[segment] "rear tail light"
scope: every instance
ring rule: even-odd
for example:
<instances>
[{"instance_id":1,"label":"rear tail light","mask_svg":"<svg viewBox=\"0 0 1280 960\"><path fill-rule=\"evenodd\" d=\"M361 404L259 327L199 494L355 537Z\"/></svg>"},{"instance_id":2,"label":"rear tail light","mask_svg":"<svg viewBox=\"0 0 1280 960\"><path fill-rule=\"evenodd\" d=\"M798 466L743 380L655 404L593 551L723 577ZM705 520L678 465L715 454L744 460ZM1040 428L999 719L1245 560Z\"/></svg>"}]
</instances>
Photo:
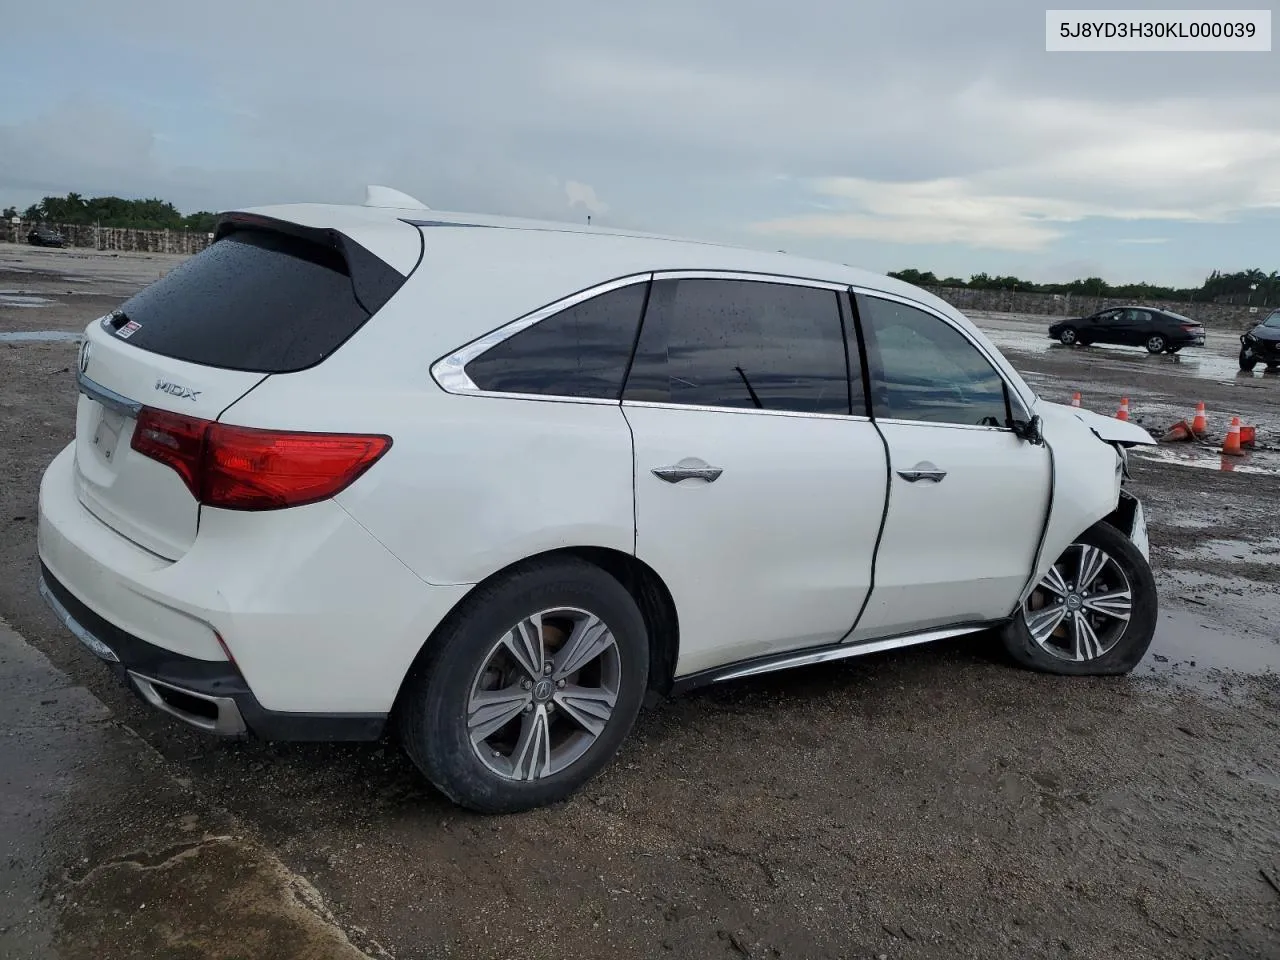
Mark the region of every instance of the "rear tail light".
<instances>
[{"instance_id":1,"label":"rear tail light","mask_svg":"<svg viewBox=\"0 0 1280 960\"><path fill-rule=\"evenodd\" d=\"M134 450L175 470L194 496L201 504L227 509L254 511L298 506L330 498L349 486L391 447L392 438L381 435L310 433L242 428L144 407L138 417L131 445Z\"/></svg>"}]
</instances>

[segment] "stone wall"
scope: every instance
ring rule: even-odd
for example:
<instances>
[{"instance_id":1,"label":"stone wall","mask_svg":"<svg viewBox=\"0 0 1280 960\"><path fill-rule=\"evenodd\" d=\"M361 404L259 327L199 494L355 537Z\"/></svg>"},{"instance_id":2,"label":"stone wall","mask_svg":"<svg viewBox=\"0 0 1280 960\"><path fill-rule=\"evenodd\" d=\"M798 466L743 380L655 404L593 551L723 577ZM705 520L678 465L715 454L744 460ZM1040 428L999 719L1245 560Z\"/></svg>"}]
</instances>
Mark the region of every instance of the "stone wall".
<instances>
[{"instance_id":1,"label":"stone wall","mask_svg":"<svg viewBox=\"0 0 1280 960\"><path fill-rule=\"evenodd\" d=\"M146 230L127 228L96 227L92 225L48 224L65 238L69 246L102 250L181 254L195 254L211 244L212 238L209 233L180 230ZM8 219L0 223L0 240L16 243L26 243L28 234L36 224L28 221L15 224Z\"/></svg>"},{"instance_id":2,"label":"stone wall","mask_svg":"<svg viewBox=\"0 0 1280 960\"><path fill-rule=\"evenodd\" d=\"M1239 305L1158 301L1139 301L1070 295L959 288L927 287L930 292L965 312L1009 313L1053 317L1082 317L1112 306L1140 303L1159 309L1165 309L1191 318L1211 327L1244 329L1257 323L1270 312L1272 308L1253 308Z\"/></svg>"}]
</instances>

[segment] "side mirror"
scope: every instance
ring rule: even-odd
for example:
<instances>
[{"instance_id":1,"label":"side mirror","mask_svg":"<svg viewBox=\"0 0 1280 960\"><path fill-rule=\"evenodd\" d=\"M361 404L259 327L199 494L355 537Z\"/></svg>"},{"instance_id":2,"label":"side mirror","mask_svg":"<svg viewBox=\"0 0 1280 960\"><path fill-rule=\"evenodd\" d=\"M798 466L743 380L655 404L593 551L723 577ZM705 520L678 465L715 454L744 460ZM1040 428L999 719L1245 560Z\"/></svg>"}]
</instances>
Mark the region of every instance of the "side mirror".
<instances>
[{"instance_id":1,"label":"side mirror","mask_svg":"<svg viewBox=\"0 0 1280 960\"><path fill-rule=\"evenodd\" d=\"M1034 445L1043 445L1044 441L1042 430L1042 421L1040 415L1033 415L1029 421L1015 420L1012 425L1013 432L1018 438Z\"/></svg>"}]
</instances>

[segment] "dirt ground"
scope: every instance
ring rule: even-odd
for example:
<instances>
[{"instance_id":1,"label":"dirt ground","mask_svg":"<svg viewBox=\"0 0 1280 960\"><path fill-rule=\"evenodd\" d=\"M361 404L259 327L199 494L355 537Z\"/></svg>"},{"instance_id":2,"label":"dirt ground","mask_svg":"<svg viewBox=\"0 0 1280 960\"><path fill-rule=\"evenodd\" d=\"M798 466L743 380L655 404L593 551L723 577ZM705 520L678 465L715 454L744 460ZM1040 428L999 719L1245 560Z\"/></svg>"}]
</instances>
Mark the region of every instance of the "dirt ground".
<instances>
[{"instance_id":1,"label":"dirt ground","mask_svg":"<svg viewBox=\"0 0 1280 960\"><path fill-rule=\"evenodd\" d=\"M335 928L334 949L401 958L716 958L1279 958L1280 944L1280 453L1268 448L1226 465L1210 448L1168 446L1133 458L1132 488L1146 503L1163 614L1152 651L1133 677L1104 680L1051 678L1014 669L986 636L725 684L646 710L617 763L568 804L527 814L489 819L458 811L419 778L393 743L335 746L216 742L145 710L47 612L36 593L35 514L38 477L73 432L75 333L179 259L0 248L0 617L105 707L117 728L136 733L163 775L189 793L191 809L269 860L310 894L306 903ZM1238 375L1232 333L1212 331L1207 348L1159 358L1125 348L1062 348L1048 342L1041 318L975 317L1046 398L1066 401L1078 389L1086 407L1110 414L1127 395L1135 418L1157 433L1205 401L1218 436L1232 414L1256 425L1263 447L1280 440L1280 375ZM198 911L173 907L167 953L128 926L149 896L145 883L106 884L92 897L77 896L69 866L98 849L82 838L109 827L46 791L39 803L58 805L55 829L0 819L9 847L39 830L37 900L54 944L102 945L102 956L235 956L215 935L173 948ZM214 856L192 888L285 910L256 873ZM166 801L117 831L164 831L180 819L181 805ZM93 757L77 756L75 777L93 774ZM104 750L100 764L126 762Z\"/></svg>"}]
</instances>

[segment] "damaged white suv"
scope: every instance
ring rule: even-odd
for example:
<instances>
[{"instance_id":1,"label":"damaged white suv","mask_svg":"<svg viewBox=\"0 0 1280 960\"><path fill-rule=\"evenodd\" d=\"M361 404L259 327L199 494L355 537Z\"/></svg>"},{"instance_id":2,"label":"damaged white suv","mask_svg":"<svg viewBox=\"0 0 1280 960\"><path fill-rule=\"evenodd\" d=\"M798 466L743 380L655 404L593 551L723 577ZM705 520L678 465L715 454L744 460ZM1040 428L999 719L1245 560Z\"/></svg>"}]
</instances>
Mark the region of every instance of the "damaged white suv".
<instances>
[{"instance_id":1,"label":"damaged white suv","mask_svg":"<svg viewBox=\"0 0 1280 960\"><path fill-rule=\"evenodd\" d=\"M392 726L425 775L455 801L485 811L513 811L565 798L605 765L628 734L647 691L669 694L692 686L995 629L1019 664L1066 675L1128 672L1148 649L1158 613L1140 504L1122 488L1126 446L1153 442L1139 427L1040 400L983 335L954 309L918 288L860 270L788 256L574 226L444 214L372 191L366 206L288 205L225 215L212 246L88 327L78 364L77 438L49 465L40 490L41 591L72 631L152 706L214 733L282 739L375 739Z\"/></svg>"}]
</instances>

